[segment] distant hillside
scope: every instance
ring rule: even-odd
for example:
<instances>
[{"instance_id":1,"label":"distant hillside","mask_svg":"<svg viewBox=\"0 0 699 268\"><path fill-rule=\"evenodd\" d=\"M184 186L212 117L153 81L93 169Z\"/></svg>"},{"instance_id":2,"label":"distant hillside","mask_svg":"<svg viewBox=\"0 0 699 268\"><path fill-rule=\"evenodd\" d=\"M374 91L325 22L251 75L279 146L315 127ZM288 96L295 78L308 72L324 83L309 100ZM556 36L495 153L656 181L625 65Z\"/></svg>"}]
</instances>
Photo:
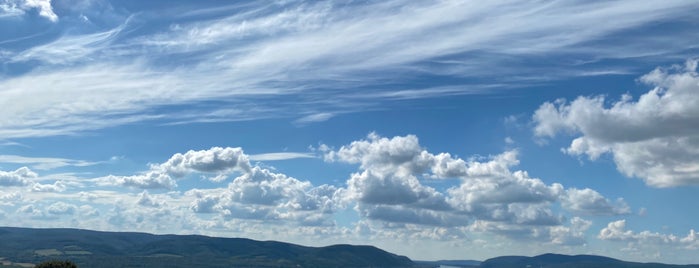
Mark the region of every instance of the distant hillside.
<instances>
[{"instance_id":1,"label":"distant hillside","mask_svg":"<svg viewBox=\"0 0 699 268\"><path fill-rule=\"evenodd\" d=\"M413 267L413 262L406 257L392 254L372 246L335 245L326 247L309 247L273 241L259 241L237 238L220 238L191 235L156 235L141 233L113 232L102 232L73 229L36 229L0 227L0 258L17 263L34 263L48 259L69 259L75 262L81 267L201 267L258 267Z\"/></svg>"},{"instance_id":2,"label":"distant hillside","mask_svg":"<svg viewBox=\"0 0 699 268\"><path fill-rule=\"evenodd\" d=\"M309 247L274 241L260 241L238 238L221 238L193 235L157 235L142 233L120 232L103 232L73 229L39 229L0 227L0 268L32 267L31 264L51 259L71 260L82 268L141 267L157 268L162 267L195 267L202 268L225 267L411 267L426 268L430 267L507 268L575 268L579 267L592 268L699 268L699 265L675 265L627 262L603 256L546 254L532 257L518 256L505 256L493 258L482 262L474 261L412 261L406 257L393 254L372 246L338 245L323 247Z\"/></svg>"},{"instance_id":3,"label":"distant hillside","mask_svg":"<svg viewBox=\"0 0 699 268\"><path fill-rule=\"evenodd\" d=\"M673 265L653 263L640 263L623 261L607 257L590 255L573 255L575 256L556 254L545 254L533 257L517 256L505 256L489 259L481 263L480 268L512 268L516 267L547 268L574 268L578 267L583 268L615 268L619 267L628 268L669 268L673 267L694 268L699 268L699 265Z\"/></svg>"}]
</instances>

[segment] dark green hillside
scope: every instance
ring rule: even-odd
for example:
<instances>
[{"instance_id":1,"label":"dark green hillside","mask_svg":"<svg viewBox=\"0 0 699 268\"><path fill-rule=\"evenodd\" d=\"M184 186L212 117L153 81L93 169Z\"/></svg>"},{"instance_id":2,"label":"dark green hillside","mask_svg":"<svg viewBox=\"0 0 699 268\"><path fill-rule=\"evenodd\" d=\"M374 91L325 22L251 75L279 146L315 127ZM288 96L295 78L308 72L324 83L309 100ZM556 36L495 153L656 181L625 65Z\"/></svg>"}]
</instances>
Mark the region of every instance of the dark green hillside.
<instances>
[{"instance_id":1,"label":"dark green hillside","mask_svg":"<svg viewBox=\"0 0 699 268\"><path fill-rule=\"evenodd\" d=\"M65 259L73 261L80 267L241 267L413 267L412 261L406 257L395 255L371 246L338 245L326 247L309 247L274 241L259 241L237 238L219 238L191 235L182 236L176 235L156 235L141 233L130 233L102 232L72 229L33 229L0 227L0 256L16 263L36 263L50 259Z\"/></svg>"},{"instance_id":2,"label":"dark green hillside","mask_svg":"<svg viewBox=\"0 0 699 268\"><path fill-rule=\"evenodd\" d=\"M674 265L651 263L644 263L628 262L602 256L586 255L575 255L575 256L556 254L545 254L533 257L517 256L505 256L489 259L481 263L480 267L485 268L513 268L517 267L546 268L633 268L671 268L675 267L694 268L699 268L699 265Z\"/></svg>"},{"instance_id":3,"label":"dark green hillside","mask_svg":"<svg viewBox=\"0 0 699 268\"><path fill-rule=\"evenodd\" d=\"M37 229L0 227L0 268L11 267L15 268L28 263L38 263L49 260L70 260L82 268L141 267L157 268L162 267L277 267L438 267L442 265L453 267L512 268L516 267L545 268L699 268L699 265L674 265L628 262L602 256L546 254L532 257L518 256L505 256L493 258L482 262L474 261L427 261L413 262L406 257L395 255L372 246L338 245L323 247L309 247L274 241L260 241L238 238L221 238L193 235L155 235L143 233L117 232L103 232L73 229Z\"/></svg>"}]
</instances>

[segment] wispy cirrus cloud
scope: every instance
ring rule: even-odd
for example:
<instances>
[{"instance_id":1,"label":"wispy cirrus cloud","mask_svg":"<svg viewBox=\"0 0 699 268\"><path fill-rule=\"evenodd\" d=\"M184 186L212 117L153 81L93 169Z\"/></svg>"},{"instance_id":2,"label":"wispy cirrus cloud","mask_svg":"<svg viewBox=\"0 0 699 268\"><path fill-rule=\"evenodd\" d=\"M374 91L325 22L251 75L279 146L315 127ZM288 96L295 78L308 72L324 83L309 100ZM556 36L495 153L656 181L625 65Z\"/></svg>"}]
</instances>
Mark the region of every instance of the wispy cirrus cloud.
<instances>
[{"instance_id":1,"label":"wispy cirrus cloud","mask_svg":"<svg viewBox=\"0 0 699 268\"><path fill-rule=\"evenodd\" d=\"M291 152L278 152L276 153L269 153L257 154L249 155L249 159L253 161L272 161L285 160L303 158L316 158L317 156L311 153Z\"/></svg>"},{"instance_id":2,"label":"wispy cirrus cloud","mask_svg":"<svg viewBox=\"0 0 699 268\"><path fill-rule=\"evenodd\" d=\"M0 163L10 163L17 164L30 165L33 169L44 170L51 169L68 166L72 166L81 167L95 165L101 162L93 162L81 160L68 159L62 158L40 157L29 157L14 155L0 155Z\"/></svg>"},{"instance_id":3,"label":"wispy cirrus cloud","mask_svg":"<svg viewBox=\"0 0 699 268\"><path fill-rule=\"evenodd\" d=\"M666 1L662 3L642 3L614 2L569 4L507 1L417 3L409 1L389 1L373 4L336 5L325 3L263 3L226 7L202 7L201 12L219 14L215 19L202 19L197 13L162 18L157 24L147 24L153 18L142 13L135 14L119 25L85 34L67 29L61 37L3 57L12 59L10 69L21 66L21 74L11 74L0 83L0 103L11 110L0 117L0 137L7 138L73 134L116 125L147 120L183 123L278 117L317 122L323 115L361 111L369 107L380 108L385 101L487 93L494 90L565 77L629 73L629 66L595 67L594 62L608 59L638 57L656 59L686 54L696 45L681 40L696 40L685 37L664 48L664 54L658 54L654 40L677 36L697 36L692 32L665 30L636 34L632 31L659 22L693 23L683 19L697 12L699 5L685 1ZM213 116L201 119L176 113L168 107L203 103L220 100L220 105L202 105L191 113ZM451 78L444 84L405 88L412 80L435 76ZM539 58L555 55L568 60L537 64ZM231 114L231 107L252 112ZM627 46L626 40L634 40L635 46ZM477 80L467 84L459 79Z\"/></svg>"}]
</instances>

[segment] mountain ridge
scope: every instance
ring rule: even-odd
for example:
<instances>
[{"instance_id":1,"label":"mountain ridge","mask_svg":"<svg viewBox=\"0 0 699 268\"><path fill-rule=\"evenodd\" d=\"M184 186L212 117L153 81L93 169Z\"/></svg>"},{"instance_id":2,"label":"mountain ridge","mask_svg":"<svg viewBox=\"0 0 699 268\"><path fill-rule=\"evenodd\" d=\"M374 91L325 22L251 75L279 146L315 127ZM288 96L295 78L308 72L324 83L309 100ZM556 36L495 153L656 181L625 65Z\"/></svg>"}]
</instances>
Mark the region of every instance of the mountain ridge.
<instances>
[{"instance_id":1,"label":"mountain ridge","mask_svg":"<svg viewBox=\"0 0 699 268\"><path fill-rule=\"evenodd\" d=\"M33 263L52 258L64 258L73 260L81 267L231 267L411 267L415 265L409 258L390 253L373 246L340 244L323 247L311 247L276 241L260 241L244 238L226 238L197 235L159 235L135 232L106 232L67 228L37 229L13 227L0 227L0 233L3 243L0 243L0 256L17 263Z\"/></svg>"},{"instance_id":2,"label":"mountain ridge","mask_svg":"<svg viewBox=\"0 0 699 268\"><path fill-rule=\"evenodd\" d=\"M633 268L699 268L699 265L682 265L630 262L604 256L590 255L569 255L548 253L530 257L524 256L500 256L483 261L463 260L413 261L407 257L394 254L370 245L359 245L339 244L321 247L312 247L271 240L261 241L244 238L227 238L199 235L152 234L140 232L119 232L101 231L67 228L51 228L47 229L12 227L0 227L0 268L17 266L7 266L2 263L36 263L50 259L70 259L82 267L204 267L385 267L413 267L506 268L523 267L560 268L567 267L614 268L618 267Z\"/></svg>"}]
</instances>

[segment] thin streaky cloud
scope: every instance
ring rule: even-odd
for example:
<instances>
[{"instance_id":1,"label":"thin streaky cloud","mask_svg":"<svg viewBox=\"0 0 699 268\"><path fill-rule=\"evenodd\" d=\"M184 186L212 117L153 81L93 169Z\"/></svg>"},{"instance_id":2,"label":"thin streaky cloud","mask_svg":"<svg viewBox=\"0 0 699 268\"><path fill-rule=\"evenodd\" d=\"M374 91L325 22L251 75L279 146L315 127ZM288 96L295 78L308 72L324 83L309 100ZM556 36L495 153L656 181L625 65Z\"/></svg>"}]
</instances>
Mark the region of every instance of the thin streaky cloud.
<instances>
[{"instance_id":1,"label":"thin streaky cloud","mask_svg":"<svg viewBox=\"0 0 699 268\"><path fill-rule=\"evenodd\" d=\"M586 60L593 57L612 59L619 57L613 51L625 47L621 57L647 57L656 47L642 45L666 32L633 37L636 45L629 47L622 43L603 45L598 42L651 23L680 20L696 12L699 6L688 1L666 1L661 4L620 2L582 3L563 5L558 3L466 2L417 3L402 1L390 1L366 6L354 5L337 6L325 3L245 6L238 13L217 19L175 22L163 27L140 31L146 24L133 25L128 18L112 28L87 34L66 34L51 42L31 47L10 58L16 63L39 62L33 69L0 81L0 99L9 104L9 112L0 115L0 135L5 138L63 135L156 118L168 119L164 123L239 121L241 116L248 119L273 117L302 118L311 114L332 114L367 110L347 107L379 107L388 101L498 92L500 88L508 88L576 76L625 74L625 66L604 70L565 71L566 63L522 67L532 56L558 55ZM261 111L279 110L285 113L251 113L202 119L178 119L167 106L199 103L212 100L225 100L228 104L245 107L252 103ZM483 84L496 86L475 91L461 81L422 91L405 89L401 81L411 77L425 75L482 80ZM342 104L311 107L313 100L299 99L292 103L283 101L285 95L317 95L321 100L345 96L349 93L357 95L368 92L372 99L356 99ZM668 53L690 53L680 45L669 47ZM143 115L143 112L158 110L157 114ZM210 111L222 110L214 106ZM446 56L454 59L441 61Z\"/></svg>"},{"instance_id":2,"label":"thin streaky cloud","mask_svg":"<svg viewBox=\"0 0 699 268\"><path fill-rule=\"evenodd\" d=\"M33 169L44 170L58 168L67 166L80 167L90 166L99 164L104 162L93 162L81 160L68 159L62 158L40 157L29 157L14 155L0 155L0 163L6 163L21 164L30 165Z\"/></svg>"},{"instance_id":3,"label":"thin streaky cloud","mask_svg":"<svg viewBox=\"0 0 699 268\"><path fill-rule=\"evenodd\" d=\"M276 153L272 153L254 154L248 156L250 160L255 161L275 161L295 159L304 158L318 158L315 154L310 153L294 152L278 152Z\"/></svg>"}]
</instances>

